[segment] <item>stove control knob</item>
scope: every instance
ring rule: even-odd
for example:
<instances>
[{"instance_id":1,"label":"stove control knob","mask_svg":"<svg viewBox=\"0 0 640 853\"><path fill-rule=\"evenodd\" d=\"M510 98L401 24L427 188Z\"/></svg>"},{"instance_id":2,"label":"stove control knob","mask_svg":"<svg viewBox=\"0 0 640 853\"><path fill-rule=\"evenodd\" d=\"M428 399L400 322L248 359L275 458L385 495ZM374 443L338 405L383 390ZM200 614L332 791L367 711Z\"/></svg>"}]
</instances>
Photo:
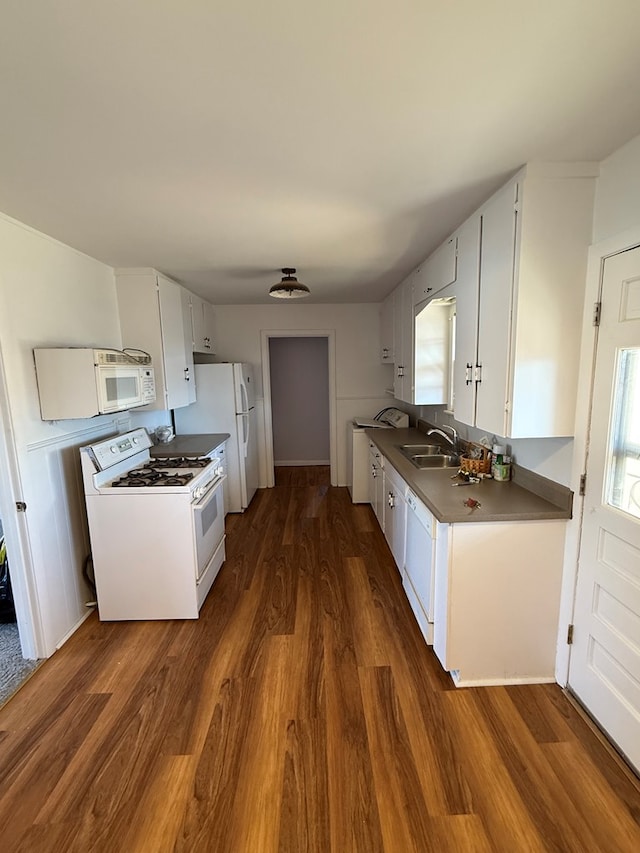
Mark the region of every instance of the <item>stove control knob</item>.
<instances>
[{"instance_id":1,"label":"stove control knob","mask_svg":"<svg viewBox=\"0 0 640 853\"><path fill-rule=\"evenodd\" d=\"M110 451L111 449L111 453L115 454L119 451L118 450L116 446L111 446Z\"/></svg>"},{"instance_id":2,"label":"stove control knob","mask_svg":"<svg viewBox=\"0 0 640 853\"><path fill-rule=\"evenodd\" d=\"M135 445L139 443L139 440L135 435L132 439L132 443Z\"/></svg>"}]
</instances>

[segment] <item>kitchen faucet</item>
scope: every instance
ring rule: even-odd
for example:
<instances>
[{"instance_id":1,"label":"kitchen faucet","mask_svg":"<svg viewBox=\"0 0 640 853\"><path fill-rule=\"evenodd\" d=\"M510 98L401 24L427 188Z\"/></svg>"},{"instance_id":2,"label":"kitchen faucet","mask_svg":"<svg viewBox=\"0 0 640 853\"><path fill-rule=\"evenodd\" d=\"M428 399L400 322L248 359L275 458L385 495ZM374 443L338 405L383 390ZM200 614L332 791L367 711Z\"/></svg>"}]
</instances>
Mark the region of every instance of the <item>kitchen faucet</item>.
<instances>
[{"instance_id":1,"label":"kitchen faucet","mask_svg":"<svg viewBox=\"0 0 640 853\"><path fill-rule=\"evenodd\" d=\"M436 433L443 437L453 448L457 453L458 435L456 430L453 426L447 425L443 425L442 428L432 428L427 431L427 436ZM452 436L449 435L442 430L445 429L451 430Z\"/></svg>"}]
</instances>

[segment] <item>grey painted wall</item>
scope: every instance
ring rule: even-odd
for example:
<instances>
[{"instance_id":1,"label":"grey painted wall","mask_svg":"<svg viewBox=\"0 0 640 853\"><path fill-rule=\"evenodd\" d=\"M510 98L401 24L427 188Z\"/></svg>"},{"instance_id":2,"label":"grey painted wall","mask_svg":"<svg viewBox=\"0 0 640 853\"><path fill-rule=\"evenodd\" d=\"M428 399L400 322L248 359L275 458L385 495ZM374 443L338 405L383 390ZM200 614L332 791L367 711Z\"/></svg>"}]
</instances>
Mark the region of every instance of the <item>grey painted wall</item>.
<instances>
[{"instance_id":1,"label":"grey painted wall","mask_svg":"<svg viewBox=\"0 0 640 853\"><path fill-rule=\"evenodd\" d=\"M329 464L329 405L328 342L326 337L273 337L269 343L272 420L274 451L274 464Z\"/></svg>"}]
</instances>

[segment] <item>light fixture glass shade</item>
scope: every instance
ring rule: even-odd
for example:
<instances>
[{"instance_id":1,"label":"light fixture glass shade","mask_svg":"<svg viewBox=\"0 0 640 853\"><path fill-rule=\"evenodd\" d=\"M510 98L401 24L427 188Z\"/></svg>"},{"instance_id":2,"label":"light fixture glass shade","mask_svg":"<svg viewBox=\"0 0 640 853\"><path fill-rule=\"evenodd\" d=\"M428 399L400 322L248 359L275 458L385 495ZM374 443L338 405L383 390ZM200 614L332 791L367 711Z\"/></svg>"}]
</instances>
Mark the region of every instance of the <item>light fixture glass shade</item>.
<instances>
[{"instance_id":1,"label":"light fixture glass shade","mask_svg":"<svg viewBox=\"0 0 640 853\"><path fill-rule=\"evenodd\" d=\"M310 294L310 289L305 285L298 281L295 276L296 268L282 268L283 276L281 282L271 287L269 291L269 295L276 298L298 298L306 296Z\"/></svg>"}]
</instances>

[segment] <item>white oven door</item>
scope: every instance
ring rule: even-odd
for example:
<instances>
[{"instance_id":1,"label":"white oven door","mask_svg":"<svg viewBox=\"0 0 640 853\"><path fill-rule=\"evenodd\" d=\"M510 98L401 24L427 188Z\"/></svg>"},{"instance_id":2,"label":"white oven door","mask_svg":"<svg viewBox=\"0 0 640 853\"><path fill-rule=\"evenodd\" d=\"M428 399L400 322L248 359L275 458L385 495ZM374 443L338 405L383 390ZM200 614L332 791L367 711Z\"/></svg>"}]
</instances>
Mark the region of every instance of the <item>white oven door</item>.
<instances>
[{"instance_id":1,"label":"white oven door","mask_svg":"<svg viewBox=\"0 0 640 853\"><path fill-rule=\"evenodd\" d=\"M215 484L193 507L194 534L196 549L196 579L200 580L224 535L224 517L223 484L226 477L222 476Z\"/></svg>"}]
</instances>

